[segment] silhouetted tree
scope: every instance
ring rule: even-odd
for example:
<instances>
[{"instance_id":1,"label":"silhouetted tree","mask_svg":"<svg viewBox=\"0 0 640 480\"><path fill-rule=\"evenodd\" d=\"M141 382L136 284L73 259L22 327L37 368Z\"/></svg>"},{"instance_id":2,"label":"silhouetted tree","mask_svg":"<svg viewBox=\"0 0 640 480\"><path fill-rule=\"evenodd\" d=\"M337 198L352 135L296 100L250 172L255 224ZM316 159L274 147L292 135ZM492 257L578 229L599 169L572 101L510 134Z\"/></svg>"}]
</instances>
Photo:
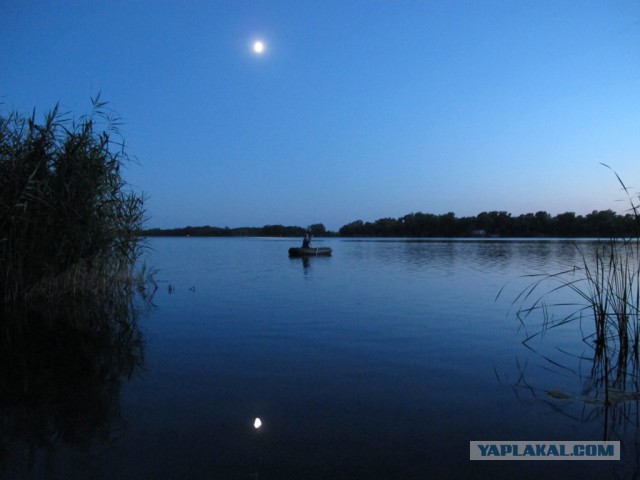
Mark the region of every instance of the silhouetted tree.
<instances>
[{"instance_id":1,"label":"silhouetted tree","mask_svg":"<svg viewBox=\"0 0 640 480\"><path fill-rule=\"evenodd\" d=\"M326 229L324 225L320 223L316 224L313 224L309 226L308 230L315 236L321 236L326 234L327 233Z\"/></svg>"}]
</instances>

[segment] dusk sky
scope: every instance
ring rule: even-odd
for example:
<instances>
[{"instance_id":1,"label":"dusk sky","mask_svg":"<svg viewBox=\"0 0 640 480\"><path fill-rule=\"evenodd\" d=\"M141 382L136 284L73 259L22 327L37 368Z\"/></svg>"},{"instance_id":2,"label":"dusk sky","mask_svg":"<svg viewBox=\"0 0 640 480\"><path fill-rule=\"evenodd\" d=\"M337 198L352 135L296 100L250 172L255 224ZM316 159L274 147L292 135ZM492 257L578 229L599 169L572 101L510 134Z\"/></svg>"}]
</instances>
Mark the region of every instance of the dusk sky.
<instances>
[{"instance_id":1,"label":"dusk sky","mask_svg":"<svg viewBox=\"0 0 640 480\"><path fill-rule=\"evenodd\" d=\"M125 170L125 179L148 196L148 227L301 225L323 223L333 231L354 220L372 221L417 212L466 216L499 209L516 215L544 210L554 215L568 211L584 214L610 208L621 213L628 207L614 175L599 163L612 166L634 192L640 189L640 4L637 0L463 1L408 0L170 1L58 1L0 0L0 111L30 113L35 107L39 119L56 104L77 115L90 111L90 99L98 93L125 122L121 129L131 155L139 160ZM265 49L257 54L252 45L260 39Z\"/></svg>"}]
</instances>

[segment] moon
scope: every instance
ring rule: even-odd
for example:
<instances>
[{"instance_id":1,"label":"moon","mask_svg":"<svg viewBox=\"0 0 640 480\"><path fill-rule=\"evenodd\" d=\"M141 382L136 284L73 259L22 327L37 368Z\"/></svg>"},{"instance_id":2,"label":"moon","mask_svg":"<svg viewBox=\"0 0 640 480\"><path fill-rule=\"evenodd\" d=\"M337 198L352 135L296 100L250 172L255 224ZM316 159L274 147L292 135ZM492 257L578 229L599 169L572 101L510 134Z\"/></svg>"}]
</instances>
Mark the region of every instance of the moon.
<instances>
[{"instance_id":1,"label":"moon","mask_svg":"<svg viewBox=\"0 0 640 480\"><path fill-rule=\"evenodd\" d=\"M259 55L263 53L264 53L265 48L265 44L262 41L258 40L253 43L253 49L254 53Z\"/></svg>"}]
</instances>

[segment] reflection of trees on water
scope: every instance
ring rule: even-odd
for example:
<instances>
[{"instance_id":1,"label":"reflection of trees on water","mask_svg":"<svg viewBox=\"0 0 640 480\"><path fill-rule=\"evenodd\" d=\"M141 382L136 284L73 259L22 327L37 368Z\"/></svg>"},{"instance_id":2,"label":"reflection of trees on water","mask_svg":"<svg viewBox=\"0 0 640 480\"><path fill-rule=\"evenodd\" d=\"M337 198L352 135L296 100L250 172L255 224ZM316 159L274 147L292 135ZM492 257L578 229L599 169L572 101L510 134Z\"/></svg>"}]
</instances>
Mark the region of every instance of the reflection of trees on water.
<instances>
[{"instance_id":1,"label":"reflection of trees on water","mask_svg":"<svg viewBox=\"0 0 640 480\"><path fill-rule=\"evenodd\" d=\"M143 340L136 322L137 314L130 301L112 302L85 301L47 310L21 309L4 312L4 320L0 328L0 473L19 475L41 468L44 462L47 469L55 469L56 452L63 448L86 449L110 440L121 421L119 403L121 386L143 362Z\"/></svg>"}]
</instances>

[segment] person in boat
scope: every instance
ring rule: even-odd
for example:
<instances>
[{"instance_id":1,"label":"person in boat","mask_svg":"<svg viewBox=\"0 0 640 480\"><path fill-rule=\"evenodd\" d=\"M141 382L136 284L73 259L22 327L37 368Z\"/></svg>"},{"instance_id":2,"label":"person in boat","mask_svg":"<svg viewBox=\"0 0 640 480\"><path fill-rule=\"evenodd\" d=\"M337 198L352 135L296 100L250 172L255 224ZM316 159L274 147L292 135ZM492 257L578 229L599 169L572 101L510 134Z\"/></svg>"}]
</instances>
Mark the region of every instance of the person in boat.
<instances>
[{"instance_id":1,"label":"person in boat","mask_svg":"<svg viewBox=\"0 0 640 480\"><path fill-rule=\"evenodd\" d=\"M311 232L307 232L305 235L305 236L302 243L302 248L312 248L310 244L311 242L312 236Z\"/></svg>"}]
</instances>

